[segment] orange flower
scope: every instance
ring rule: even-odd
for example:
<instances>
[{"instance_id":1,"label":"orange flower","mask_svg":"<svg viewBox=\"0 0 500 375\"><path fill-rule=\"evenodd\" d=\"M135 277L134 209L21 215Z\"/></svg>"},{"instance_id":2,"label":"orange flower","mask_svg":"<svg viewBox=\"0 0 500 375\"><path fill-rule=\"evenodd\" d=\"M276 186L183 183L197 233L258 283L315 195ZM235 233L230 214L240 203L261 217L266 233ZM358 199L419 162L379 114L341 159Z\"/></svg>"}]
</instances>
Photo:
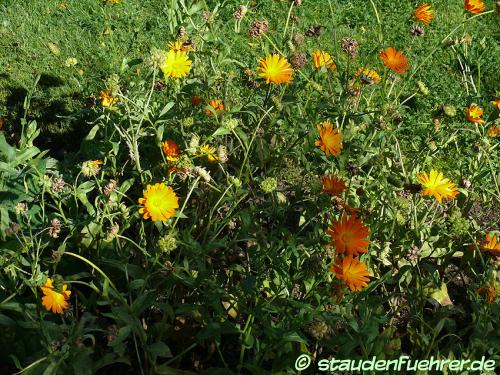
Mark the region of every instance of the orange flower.
<instances>
[{"instance_id":1,"label":"orange flower","mask_svg":"<svg viewBox=\"0 0 500 375\"><path fill-rule=\"evenodd\" d=\"M424 3L417 7L415 11L415 18L419 21L427 25L428 25L433 18L433 11L429 5L426 3Z\"/></svg>"},{"instance_id":2,"label":"orange flower","mask_svg":"<svg viewBox=\"0 0 500 375\"><path fill-rule=\"evenodd\" d=\"M338 129L333 129L332 124L328 121L326 121L317 125L317 129L320 135L320 139L315 141L315 145L319 147L328 156L332 154L339 157L342 147L342 135Z\"/></svg>"},{"instance_id":3,"label":"orange flower","mask_svg":"<svg viewBox=\"0 0 500 375\"><path fill-rule=\"evenodd\" d=\"M359 261L358 258L354 258L351 256L347 256L342 259L337 258L336 263L331 266L330 270L335 274L337 278L343 280L347 285L351 291L361 291L363 287L367 287L369 281L367 267L365 263Z\"/></svg>"},{"instance_id":4,"label":"orange flower","mask_svg":"<svg viewBox=\"0 0 500 375\"><path fill-rule=\"evenodd\" d=\"M478 242L478 246L480 250L485 252L489 252L494 255L499 256L500 256L500 242L497 242L497 237L495 236L491 237L488 233L485 240L486 241Z\"/></svg>"},{"instance_id":5,"label":"orange flower","mask_svg":"<svg viewBox=\"0 0 500 375\"><path fill-rule=\"evenodd\" d=\"M500 99L498 99L491 102L494 106L496 106L500 111ZM499 116L500 118L500 114L499 112Z\"/></svg>"},{"instance_id":6,"label":"orange flower","mask_svg":"<svg viewBox=\"0 0 500 375\"><path fill-rule=\"evenodd\" d=\"M406 71L409 70L408 59L401 51L395 51L395 49L389 46L385 51L381 51L379 55L380 59L384 62L384 66L400 74L405 74Z\"/></svg>"},{"instance_id":7,"label":"orange flower","mask_svg":"<svg viewBox=\"0 0 500 375\"><path fill-rule=\"evenodd\" d=\"M337 254L347 253L349 255L358 255L362 253L367 253L370 241L366 239L370 233L369 228L355 215L351 215L348 219L346 214L344 213L341 219L333 222L329 229L325 232L334 240L329 244L335 246Z\"/></svg>"},{"instance_id":8,"label":"orange flower","mask_svg":"<svg viewBox=\"0 0 500 375\"><path fill-rule=\"evenodd\" d=\"M193 95L191 99L191 102L193 107L197 107L202 102L202 98L196 95Z\"/></svg>"},{"instance_id":9,"label":"orange flower","mask_svg":"<svg viewBox=\"0 0 500 375\"><path fill-rule=\"evenodd\" d=\"M347 187L346 186L344 181L333 176L334 175L330 175L328 176L324 176L321 178L323 187L322 191L330 195L335 196L340 196L341 193L345 191Z\"/></svg>"},{"instance_id":10,"label":"orange flower","mask_svg":"<svg viewBox=\"0 0 500 375\"><path fill-rule=\"evenodd\" d=\"M475 14L479 14L483 12L485 10L485 6L482 0L465 0L464 3L464 9L470 12Z\"/></svg>"},{"instance_id":11,"label":"orange flower","mask_svg":"<svg viewBox=\"0 0 500 375\"><path fill-rule=\"evenodd\" d=\"M498 294L498 289L494 281L493 281L477 289L477 293L482 293L486 292L486 301L488 304L492 304L495 300Z\"/></svg>"},{"instance_id":12,"label":"orange flower","mask_svg":"<svg viewBox=\"0 0 500 375\"><path fill-rule=\"evenodd\" d=\"M500 135L500 127L498 125L494 125L489 128L487 133L489 137L494 138Z\"/></svg>"},{"instance_id":13,"label":"orange flower","mask_svg":"<svg viewBox=\"0 0 500 375\"><path fill-rule=\"evenodd\" d=\"M328 68L332 70L336 70L336 66L332 59L331 55L328 53L324 51L317 50L312 54L314 67L318 69L319 69L323 67Z\"/></svg>"},{"instance_id":14,"label":"orange flower","mask_svg":"<svg viewBox=\"0 0 500 375\"><path fill-rule=\"evenodd\" d=\"M177 161L179 158L180 153L180 149L176 142L172 140L166 140L166 141L162 143L162 149L168 161Z\"/></svg>"},{"instance_id":15,"label":"orange flower","mask_svg":"<svg viewBox=\"0 0 500 375\"><path fill-rule=\"evenodd\" d=\"M218 100L211 100L209 104L209 108L206 109L205 112L207 115L212 116L215 114L213 113L219 114L219 116L224 109L224 105Z\"/></svg>"},{"instance_id":16,"label":"orange flower","mask_svg":"<svg viewBox=\"0 0 500 375\"><path fill-rule=\"evenodd\" d=\"M479 124L483 124L485 122L481 117L483 114L483 110L480 106L473 104L472 103L465 111L466 116L468 121Z\"/></svg>"},{"instance_id":17,"label":"orange flower","mask_svg":"<svg viewBox=\"0 0 500 375\"><path fill-rule=\"evenodd\" d=\"M44 295L42 298L42 304L46 309L48 311L52 310L53 313L63 314L65 310L69 308L69 304L68 301L70 297L71 291L67 290L67 284L62 285L61 291L54 289L53 280L50 278L48 278L45 284L41 288Z\"/></svg>"}]
</instances>

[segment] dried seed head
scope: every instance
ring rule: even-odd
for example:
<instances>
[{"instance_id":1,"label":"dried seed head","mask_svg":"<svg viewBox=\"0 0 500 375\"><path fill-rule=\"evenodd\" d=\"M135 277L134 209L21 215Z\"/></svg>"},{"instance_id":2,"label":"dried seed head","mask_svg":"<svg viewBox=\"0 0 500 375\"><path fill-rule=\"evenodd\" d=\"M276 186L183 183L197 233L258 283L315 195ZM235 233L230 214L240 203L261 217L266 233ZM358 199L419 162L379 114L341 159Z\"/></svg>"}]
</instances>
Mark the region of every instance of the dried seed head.
<instances>
[{"instance_id":1,"label":"dried seed head","mask_svg":"<svg viewBox=\"0 0 500 375\"><path fill-rule=\"evenodd\" d=\"M63 178L59 177L56 177L51 180L51 188L54 193L59 193L63 191L66 185L66 183Z\"/></svg>"},{"instance_id":2,"label":"dried seed head","mask_svg":"<svg viewBox=\"0 0 500 375\"><path fill-rule=\"evenodd\" d=\"M113 179L111 179L108 184L107 184L103 190L103 192L105 196L109 196L115 189L117 185L117 182Z\"/></svg>"},{"instance_id":3,"label":"dried seed head","mask_svg":"<svg viewBox=\"0 0 500 375\"><path fill-rule=\"evenodd\" d=\"M298 23L300 18L296 15L291 15L290 19L292 23L296 24Z\"/></svg>"},{"instance_id":4,"label":"dried seed head","mask_svg":"<svg viewBox=\"0 0 500 375\"><path fill-rule=\"evenodd\" d=\"M421 249L419 247L415 246L414 246L407 252L406 257L409 261L417 261L419 258L421 253Z\"/></svg>"},{"instance_id":5,"label":"dried seed head","mask_svg":"<svg viewBox=\"0 0 500 375\"><path fill-rule=\"evenodd\" d=\"M211 177L209 171L202 167L197 166L194 168L194 172L203 179L207 183L211 181Z\"/></svg>"},{"instance_id":6,"label":"dried seed head","mask_svg":"<svg viewBox=\"0 0 500 375\"><path fill-rule=\"evenodd\" d=\"M226 163L228 160L227 150L226 146L222 145L219 145L218 150L218 158L220 163Z\"/></svg>"},{"instance_id":7,"label":"dried seed head","mask_svg":"<svg viewBox=\"0 0 500 375\"><path fill-rule=\"evenodd\" d=\"M305 35L309 37L318 37L322 34L323 30L322 26L318 25L313 25L306 31Z\"/></svg>"},{"instance_id":8,"label":"dried seed head","mask_svg":"<svg viewBox=\"0 0 500 375\"><path fill-rule=\"evenodd\" d=\"M248 10L248 8L244 5L240 5L233 14L234 18L238 20L239 20L243 19L246 14Z\"/></svg>"},{"instance_id":9,"label":"dried seed head","mask_svg":"<svg viewBox=\"0 0 500 375\"><path fill-rule=\"evenodd\" d=\"M249 30L248 33L250 37L256 38L260 37L269 30L269 26L267 21L263 20L264 21L256 21L251 25Z\"/></svg>"},{"instance_id":10,"label":"dried seed head","mask_svg":"<svg viewBox=\"0 0 500 375\"><path fill-rule=\"evenodd\" d=\"M292 0L295 6L300 6L302 4L302 0Z\"/></svg>"},{"instance_id":11,"label":"dried seed head","mask_svg":"<svg viewBox=\"0 0 500 375\"><path fill-rule=\"evenodd\" d=\"M414 37L420 37L424 35L425 33L425 32L424 28L419 25L415 25L410 28L410 34Z\"/></svg>"},{"instance_id":12,"label":"dried seed head","mask_svg":"<svg viewBox=\"0 0 500 375\"><path fill-rule=\"evenodd\" d=\"M301 70L302 69L306 66L307 62L307 58L305 54L306 53L297 52L299 53L296 53L291 57L290 62L293 68Z\"/></svg>"},{"instance_id":13,"label":"dried seed head","mask_svg":"<svg viewBox=\"0 0 500 375\"><path fill-rule=\"evenodd\" d=\"M292 38L295 45L299 46L303 44L304 44L305 39L303 34L297 33L298 34L294 34L293 38Z\"/></svg>"},{"instance_id":14,"label":"dried seed head","mask_svg":"<svg viewBox=\"0 0 500 375\"><path fill-rule=\"evenodd\" d=\"M110 241L116 237L118 233L120 228L118 224L116 223L114 223L108 227L106 235L106 240L109 241Z\"/></svg>"},{"instance_id":15,"label":"dried seed head","mask_svg":"<svg viewBox=\"0 0 500 375\"><path fill-rule=\"evenodd\" d=\"M327 323L321 320L316 320L310 325L308 330L311 336L318 341L328 337L328 336L330 332L330 328Z\"/></svg>"},{"instance_id":16,"label":"dried seed head","mask_svg":"<svg viewBox=\"0 0 500 375\"><path fill-rule=\"evenodd\" d=\"M341 47L344 52L353 59L357 57L358 53L358 44L356 40L354 38L350 37L345 37L341 39Z\"/></svg>"},{"instance_id":17,"label":"dried seed head","mask_svg":"<svg viewBox=\"0 0 500 375\"><path fill-rule=\"evenodd\" d=\"M56 218L55 218L51 220L51 225L49 228L48 233L50 237L54 238L58 238L61 230L61 225L60 221Z\"/></svg>"}]
</instances>

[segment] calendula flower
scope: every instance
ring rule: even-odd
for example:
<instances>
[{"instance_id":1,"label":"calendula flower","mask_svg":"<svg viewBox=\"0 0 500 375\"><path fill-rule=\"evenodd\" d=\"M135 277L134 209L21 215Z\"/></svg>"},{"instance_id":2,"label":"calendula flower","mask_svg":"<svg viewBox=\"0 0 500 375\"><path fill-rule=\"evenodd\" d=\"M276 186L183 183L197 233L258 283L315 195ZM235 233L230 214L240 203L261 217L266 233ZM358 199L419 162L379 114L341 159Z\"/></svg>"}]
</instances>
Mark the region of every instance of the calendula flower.
<instances>
[{"instance_id":1,"label":"calendula flower","mask_svg":"<svg viewBox=\"0 0 500 375\"><path fill-rule=\"evenodd\" d=\"M380 82L381 78L376 71L363 67L361 68L360 68L355 72L355 76L360 78L361 82L367 84L376 84Z\"/></svg>"},{"instance_id":2,"label":"calendula flower","mask_svg":"<svg viewBox=\"0 0 500 375\"><path fill-rule=\"evenodd\" d=\"M386 51L381 51L379 55L380 59L384 62L384 66L400 74L404 74L408 69L409 71L408 58L400 51L396 51L394 48L390 47L385 50Z\"/></svg>"},{"instance_id":3,"label":"calendula flower","mask_svg":"<svg viewBox=\"0 0 500 375\"><path fill-rule=\"evenodd\" d=\"M483 110L480 106L473 104L472 103L465 111L466 116L468 121L479 124L483 124L485 121L481 118L483 114Z\"/></svg>"},{"instance_id":4,"label":"calendula flower","mask_svg":"<svg viewBox=\"0 0 500 375\"><path fill-rule=\"evenodd\" d=\"M183 51L177 51L171 50L166 53L164 62L160 66L166 77L176 78L180 78L185 77L190 73L192 61L187 57L187 52Z\"/></svg>"},{"instance_id":5,"label":"calendula flower","mask_svg":"<svg viewBox=\"0 0 500 375\"><path fill-rule=\"evenodd\" d=\"M168 161L176 161L179 159L180 153L180 149L176 142L172 140L166 140L166 141L162 143L162 150L164 154Z\"/></svg>"},{"instance_id":6,"label":"calendula flower","mask_svg":"<svg viewBox=\"0 0 500 375\"><path fill-rule=\"evenodd\" d=\"M208 107L205 111L206 114L210 116L213 116L214 114L215 113L220 115L221 113L224 109L224 105L218 100L211 100Z\"/></svg>"},{"instance_id":7,"label":"calendula flower","mask_svg":"<svg viewBox=\"0 0 500 375\"><path fill-rule=\"evenodd\" d=\"M344 213L341 219L333 222L329 229L325 232L334 240L329 244L335 246L336 252L338 254L358 255L367 252L370 241L366 238L369 236L370 232L369 228L356 215L352 215L348 218L346 214Z\"/></svg>"},{"instance_id":8,"label":"calendula flower","mask_svg":"<svg viewBox=\"0 0 500 375\"><path fill-rule=\"evenodd\" d=\"M494 138L500 135L500 127L497 125L493 125L488 129L487 134L489 137Z\"/></svg>"},{"instance_id":9,"label":"calendula flower","mask_svg":"<svg viewBox=\"0 0 500 375\"><path fill-rule=\"evenodd\" d=\"M287 60L281 56L277 54L273 54L268 56L264 58L259 58L259 65L256 69L260 72L259 76L265 78L268 85L271 82L276 84L285 83L290 83L293 79L292 74L293 70Z\"/></svg>"},{"instance_id":10,"label":"calendula flower","mask_svg":"<svg viewBox=\"0 0 500 375\"><path fill-rule=\"evenodd\" d=\"M481 242L478 242L478 246L480 250L485 252L489 252L494 255L499 256L500 256L500 242L497 241L497 237L495 236L490 236L490 234L487 234L485 240Z\"/></svg>"},{"instance_id":11,"label":"calendula flower","mask_svg":"<svg viewBox=\"0 0 500 375\"><path fill-rule=\"evenodd\" d=\"M417 178L424 188L424 190L420 193L425 196L433 196L437 199L439 203L442 203L442 199L454 199L458 193L456 185L448 179L443 177L443 173L435 170L431 168L430 175L424 172L417 174Z\"/></svg>"},{"instance_id":12,"label":"calendula flower","mask_svg":"<svg viewBox=\"0 0 500 375\"><path fill-rule=\"evenodd\" d=\"M486 293L486 301L489 305L490 304L494 303L498 295L499 290L494 279L488 283L481 287L481 288L477 289L477 293Z\"/></svg>"},{"instance_id":13,"label":"calendula flower","mask_svg":"<svg viewBox=\"0 0 500 375\"><path fill-rule=\"evenodd\" d=\"M177 39L176 41L168 43L168 47L169 51L180 52L178 51L185 52L189 52L192 48L192 46L181 41L182 40Z\"/></svg>"},{"instance_id":14,"label":"calendula flower","mask_svg":"<svg viewBox=\"0 0 500 375\"><path fill-rule=\"evenodd\" d=\"M464 9L474 14L478 14L482 13L485 9L485 6L482 0L465 0L464 3Z\"/></svg>"},{"instance_id":15,"label":"calendula flower","mask_svg":"<svg viewBox=\"0 0 500 375\"><path fill-rule=\"evenodd\" d=\"M91 161L87 161L82 164L81 173L86 177L91 177L97 175L97 174L100 170L103 163L101 160L93 160Z\"/></svg>"},{"instance_id":16,"label":"calendula flower","mask_svg":"<svg viewBox=\"0 0 500 375\"><path fill-rule=\"evenodd\" d=\"M209 162L211 163L217 161L217 149L207 144L205 144L199 148L199 154L203 155L201 156L206 156Z\"/></svg>"},{"instance_id":17,"label":"calendula flower","mask_svg":"<svg viewBox=\"0 0 500 375\"><path fill-rule=\"evenodd\" d=\"M58 314L63 314L65 310L69 308L69 304L68 302L70 297L71 291L67 290L67 285L63 284L61 288L55 288L53 284L53 280L49 277L41 289L44 295L42 298L42 304L46 309L47 311L51 311Z\"/></svg>"},{"instance_id":18,"label":"calendula flower","mask_svg":"<svg viewBox=\"0 0 500 375\"><path fill-rule=\"evenodd\" d=\"M491 102L494 106L495 106L500 110L500 99L497 99ZM499 118L500 116L500 112L499 113Z\"/></svg>"},{"instance_id":19,"label":"calendula flower","mask_svg":"<svg viewBox=\"0 0 500 375\"><path fill-rule=\"evenodd\" d=\"M345 183L342 179L337 178L334 176L330 175L328 176L324 176L321 178L322 184L322 191L332 196L338 196L347 189L347 187Z\"/></svg>"},{"instance_id":20,"label":"calendula flower","mask_svg":"<svg viewBox=\"0 0 500 375\"><path fill-rule=\"evenodd\" d=\"M337 260L335 264L331 266L330 270L335 274L337 278L344 281L351 291L361 291L363 287L367 287L369 281L367 268L366 263L360 262L358 258L354 258L351 256L346 256L341 259L337 258Z\"/></svg>"},{"instance_id":21,"label":"calendula flower","mask_svg":"<svg viewBox=\"0 0 500 375\"><path fill-rule=\"evenodd\" d=\"M202 98L196 95L192 95L191 102L191 103L193 107L196 107L203 102Z\"/></svg>"},{"instance_id":22,"label":"calendula flower","mask_svg":"<svg viewBox=\"0 0 500 375\"><path fill-rule=\"evenodd\" d=\"M322 67L333 70L337 69L330 54L324 51L316 50L312 55L314 67L318 69L324 68Z\"/></svg>"},{"instance_id":23,"label":"calendula flower","mask_svg":"<svg viewBox=\"0 0 500 375\"><path fill-rule=\"evenodd\" d=\"M427 25L428 25L433 18L433 11L430 6L427 3L423 3L416 8L415 13L415 18L419 21Z\"/></svg>"},{"instance_id":24,"label":"calendula flower","mask_svg":"<svg viewBox=\"0 0 500 375\"><path fill-rule=\"evenodd\" d=\"M101 104L104 108L108 108L113 106L114 105L118 102L118 98L113 97L110 90L102 90L98 98L101 100Z\"/></svg>"},{"instance_id":25,"label":"calendula flower","mask_svg":"<svg viewBox=\"0 0 500 375\"><path fill-rule=\"evenodd\" d=\"M139 209L139 213L143 215L144 221L150 218L154 221L160 220L162 221L166 221L174 215L176 209L179 207L178 198L172 188L163 183L157 183L153 185L147 185L147 190L143 192L143 197L138 199L138 203L144 206Z\"/></svg>"},{"instance_id":26,"label":"calendula flower","mask_svg":"<svg viewBox=\"0 0 500 375\"><path fill-rule=\"evenodd\" d=\"M319 147L328 156L332 154L339 157L342 147L342 135L338 129L333 129L332 124L328 121L326 121L317 125L317 129L320 135L320 139L315 141L315 145Z\"/></svg>"},{"instance_id":27,"label":"calendula flower","mask_svg":"<svg viewBox=\"0 0 500 375\"><path fill-rule=\"evenodd\" d=\"M110 4L116 4L120 3L121 0L103 0L105 3Z\"/></svg>"}]
</instances>

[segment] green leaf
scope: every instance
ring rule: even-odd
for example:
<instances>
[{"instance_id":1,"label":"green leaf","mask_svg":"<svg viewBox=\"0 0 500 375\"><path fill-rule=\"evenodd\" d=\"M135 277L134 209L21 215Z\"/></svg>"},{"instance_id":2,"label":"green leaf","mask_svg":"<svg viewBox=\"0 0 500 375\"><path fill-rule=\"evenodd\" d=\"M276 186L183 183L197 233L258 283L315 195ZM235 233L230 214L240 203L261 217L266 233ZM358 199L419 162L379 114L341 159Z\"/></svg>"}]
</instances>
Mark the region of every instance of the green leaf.
<instances>
[{"instance_id":1,"label":"green leaf","mask_svg":"<svg viewBox=\"0 0 500 375\"><path fill-rule=\"evenodd\" d=\"M172 354L168 346L163 342L157 342L150 345L149 345L148 349L151 354L156 357L171 358Z\"/></svg>"}]
</instances>

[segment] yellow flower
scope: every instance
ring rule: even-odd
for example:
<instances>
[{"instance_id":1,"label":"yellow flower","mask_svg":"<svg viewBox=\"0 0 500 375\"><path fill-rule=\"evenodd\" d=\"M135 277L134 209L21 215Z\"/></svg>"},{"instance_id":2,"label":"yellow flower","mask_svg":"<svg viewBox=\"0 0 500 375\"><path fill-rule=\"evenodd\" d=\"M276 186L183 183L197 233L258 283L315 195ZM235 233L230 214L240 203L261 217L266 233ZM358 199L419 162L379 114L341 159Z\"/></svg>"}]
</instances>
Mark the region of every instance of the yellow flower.
<instances>
[{"instance_id":1,"label":"yellow flower","mask_svg":"<svg viewBox=\"0 0 500 375\"><path fill-rule=\"evenodd\" d=\"M143 192L143 197L138 200L139 205L140 204L144 206L139 209L139 213L143 215L144 221L150 218L154 221L160 220L162 221L166 221L175 214L175 210L179 207L178 198L172 188L163 183L157 183L154 185L147 185L147 190Z\"/></svg>"},{"instance_id":2,"label":"yellow flower","mask_svg":"<svg viewBox=\"0 0 500 375\"><path fill-rule=\"evenodd\" d=\"M63 314L65 310L69 308L69 304L68 301L70 297L71 291L67 290L67 286L65 283L60 290L55 290L52 279L48 278L45 284L41 288L44 295L42 298L42 305L46 308L47 312L51 310L54 313Z\"/></svg>"},{"instance_id":3,"label":"yellow flower","mask_svg":"<svg viewBox=\"0 0 500 375\"><path fill-rule=\"evenodd\" d=\"M265 78L268 85L271 81L276 84L283 83L290 83L293 79L292 74L293 70L289 64L286 59L277 54L273 54L268 56L264 58L259 58L259 65L256 69L260 72L259 76Z\"/></svg>"},{"instance_id":4,"label":"yellow flower","mask_svg":"<svg viewBox=\"0 0 500 375\"><path fill-rule=\"evenodd\" d=\"M113 97L110 90L102 90L98 98L101 100L101 105L106 108L112 107L114 105L118 102L118 98Z\"/></svg>"},{"instance_id":5,"label":"yellow flower","mask_svg":"<svg viewBox=\"0 0 500 375\"><path fill-rule=\"evenodd\" d=\"M328 121L326 121L317 125L317 129L320 135L320 139L315 141L315 145L319 147L328 156L332 154L339 157L342 147L342 135L338 129L333 129L332 124Z\"/></svg>"},{"instance_id":6,"label":"yellow flower","mask_svg":"<svg viewBox=\"0 0 500 375\"><path fill-rule=\"evenodd\" d=\"M368 84L376 84L380 82L381 78L376 71L363 67L361 68L360 68L355 72L355 76L360 78L363 83Z\"/></svg>"},{"instance_id":7,"label":"yellow flower","mask_svg":"<svg viewBox=\"0 0 500 375\"><path fill-rule=\"evenodd\" d=\"M336 70L336 66L334 63L330 54L324 51L317 50L312 54L314 67L318 69L319 69L323 67L333 69L331 70Z\"/></svg>"},{"instance_id":8,"label":"yellow flower","mask_svg":"<svg viewBox=\"0 0 500 375\"><path fill-rule=\"evenodd\" d=\"M483 114L483 110L480 106L473 104L472 105L468 107L465 111L466 116L468 121L479 124L483 124L485 121L481 118Z\"/></svg>"},{"instance_id":9,"label":"yellow flower","mask_svg":"<svg viewBox=\"0 0 500 375\"><path fill-rule=\"evenodd\" d=\"M446 178L444 178L442 172L439 172L431 168L430 174L423 172L416 175L418 179L425 189L421 193L422 195L427 196L434 196L441 204L443 198L448 199L454 199L458 193L456 185Z\"/></svg>"},{"instance_id":10,"label":"yellow flower","mask_svg":"<svg viewBox=\"0 0 500 375\"><path fill-rule=\"evenodd\" d=\"M120 3L121 0L103 0L105 3L110 4L116 4Z\"/></svg>"},{"instance_id":11,"label":"yellow flower","mask_svg":"<svg viewBox=\"0 0 500 375\"><path fill-rule=\"evenodd\" d=\"M176 161L179 159L180 151L179 147L174 140L167 140L166 141L162 143L162 150L164 154L168 161Z\"/></svg>"},{"instance_id":12,"label":"yellow flower","mask_svg":"<svg viewBox=\"0 0 500 375\"><path fill-rule=\"evenodd\" d=\"M216 148L206 144L202 146L201 146L199 150L199 153L204 156L206 156L208 160L210 163L214 162L218 160Z\"/></svg>"},{"instance_id":13,"label":"yellow flower","mask_svg":"<svg viewBox=\"0 0 500 375\"><path fill-rule=\"evenodd\" d=\"M485 10L485 6L482 0L465 0L464 3L464 9L470 12L475 14L479 14L483 12Z\"/></svg>"},{"instance_id":14,"label":"yellow flower","mask_svg":"<svg viewBox=\"0 0 500 375\"><path fill-rule=\"evenodd\" d=\"M192 61L187 57L187 52L183 51L179 51L169 50L166 55L164 62L160 66L166 77L176 78L180 78L185 77L190 73Z\"/></svg>"},{"instance_id":15,"label":"yellow flower","mask_svg":"<svg viewBox=\"0 0 500 375\"><path fill-rule=\"evenodd\" d=\"M489 252L493 255L500 256L500 242L497 241L497 237L495 236L490 236L488 233L485 240L481 242L478 242L478 246L480 250L485 252Z\"/></svg>"},{"instance_id":16,"label":"yellow flower","mask_svg":"<svg viewBox=\"0 0 500 375\"><path fill-rule=\"evenodd\" d=\"M427 25L428 25L433 18L433 11L429 5L426 3L424 3L417 7L415 11L415 18L419 21Z\"/></svg>"}]
</instances>

